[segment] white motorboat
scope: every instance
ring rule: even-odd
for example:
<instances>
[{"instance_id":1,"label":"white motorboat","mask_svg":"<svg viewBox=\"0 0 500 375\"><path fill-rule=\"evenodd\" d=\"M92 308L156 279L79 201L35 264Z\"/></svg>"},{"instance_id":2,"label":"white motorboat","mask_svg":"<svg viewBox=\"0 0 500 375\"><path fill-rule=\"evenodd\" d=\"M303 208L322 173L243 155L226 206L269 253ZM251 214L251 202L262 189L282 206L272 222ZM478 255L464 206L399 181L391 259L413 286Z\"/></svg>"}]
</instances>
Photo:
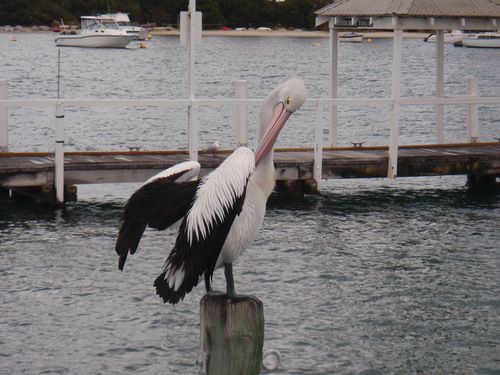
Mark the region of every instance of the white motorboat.
<instances>
[{"instance_id":1,"label":"white motorboat","mask_svg":"<svg viewBox=\"0 0 500 375\"><path fill-rule=\"evenodd\" d=\"M134 35L134 40L145 40L149 34L149 30L143 27L137 26L133 26L127 13L117 12L119 13L112 13L102 14L98 16L107 18L111 18L115 20L121 29L126 31L129 35L130 34Z\"/></svg>"},{"instance_id":2,"label":"white motorboat","mask_svg":"<svg viewBox=\"0 0 500 375\"><path fill-rule=\"evenodd\" d=\"M469 36L469 34L465 33L461 30L452 30L452 32L450 33L445 33L444 36L444 43L457 43L461 42L463 38ZM424 39L424 41L431 43L436 43L436 34L430 34L429 36Z\"/></svg>"},{"instance_id":3,"label":"white motorboat","mask_svg":"<svg viewBox=\"0 0 500 375\"><path fill-rule=\"evenodd\" d=\"M93 47L110 48L124 48L134 39L134 35L130 35L125 31L120 29L115 19L97 16L83 16L81 19L81 29L80 33L73 31L66 31L58 36L55 41L56 46Z\"/></svg>"},{"instance_id":4,"label":"white motorboat","mask_svg":"<svg viewBox=\"0 0 500 375\"><path fill-rule=\"evenodd\" d=\"M355 32L351 32L341 35L339 35L339 41L342 42L361 42L363 41L363 37L361 34L353 33Z\"/></svg>"},{"instance_id":5,"label":"white motorboat","mask_svg":"<svg viewBox=\"0 0 500 375\"><path fill-rule=\"evenodd\" d=\"M485 32L483 33L473 34L468 37L462 39L462 45L468 47L494 48L500 48L500 32Z\"/></svg>"}]
</instances>

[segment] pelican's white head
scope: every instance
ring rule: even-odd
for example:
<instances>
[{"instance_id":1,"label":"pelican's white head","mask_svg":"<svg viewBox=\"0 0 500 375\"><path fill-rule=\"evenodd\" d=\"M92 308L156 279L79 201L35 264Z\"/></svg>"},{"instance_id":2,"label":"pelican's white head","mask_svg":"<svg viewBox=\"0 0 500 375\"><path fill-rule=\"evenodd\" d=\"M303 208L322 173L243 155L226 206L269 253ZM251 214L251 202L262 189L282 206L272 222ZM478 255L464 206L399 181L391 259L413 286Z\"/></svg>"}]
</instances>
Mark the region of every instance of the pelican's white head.
<instances>
[{"instance_id":1,"label":"pelican's white head","mask_svg":"<svg viewBox=\"0 0 500 375\"><path fill-rule=\"evenodd\" d=\"M307 90L302 80L298 79L291 79L273 90L265 99L262 105L260 115L260 122L257 135L258 145L255 152L256 162L257 166L264 157L270 153L282 128L291 114L301 107L305 100L307 95Z\"/></svg>"}]
</instances>

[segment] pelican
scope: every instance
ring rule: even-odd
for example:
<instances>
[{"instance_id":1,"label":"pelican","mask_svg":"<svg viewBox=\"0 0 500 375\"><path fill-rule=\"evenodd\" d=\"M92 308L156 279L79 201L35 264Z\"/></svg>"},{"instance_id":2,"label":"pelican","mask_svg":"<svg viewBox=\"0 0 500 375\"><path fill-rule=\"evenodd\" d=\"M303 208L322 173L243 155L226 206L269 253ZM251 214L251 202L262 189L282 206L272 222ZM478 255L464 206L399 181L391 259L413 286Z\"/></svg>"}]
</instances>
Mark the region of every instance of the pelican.
<instances>
[{"instance_id":1,"label":"pelican","mask_svg":"<svg viewBox=\"0 0 500 375\"><path fill-rule=\"evenodd\" d=\"M223 267L226 281L226 294L231 297L236 296L232 264L253 241L264 219L267 200L275 185L275 172L273 160L273 148L280 131L292 113L301 107L306 97L306 89L302 80L292 79L275 89L267 96L261 107L257 137L258 144L255 152L245 147L238 148L216 169L203 179L196 178L201 168L197 162L185 162L172 167L152 177L133 193L125 205L121 226L116 244L116 251L119 256L119 269L123 270L127 255L135 253L146 226L162 230L182 219L174 246L167 259L162 272L154 282L157 294L166 302L175 304L181 300L204 278L207 293L212 293L211 281L215 269Z\"/></svg>"}]
</instances>

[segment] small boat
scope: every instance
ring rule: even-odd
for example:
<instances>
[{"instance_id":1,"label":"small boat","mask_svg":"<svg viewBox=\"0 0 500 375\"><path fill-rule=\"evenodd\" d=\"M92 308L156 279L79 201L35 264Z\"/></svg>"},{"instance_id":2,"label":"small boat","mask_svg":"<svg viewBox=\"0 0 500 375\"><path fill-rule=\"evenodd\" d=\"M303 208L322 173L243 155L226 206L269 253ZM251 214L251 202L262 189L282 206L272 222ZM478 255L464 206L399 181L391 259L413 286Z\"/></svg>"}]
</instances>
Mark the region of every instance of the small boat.
<instances>
[{"instance_id":1,"label":"small boat","mask_svg":"<svg viewBox=\"0 0 500 375\"><path fill-rule=\"evenodd\" d=\"M500 32L485 32L483 33L473 34L468 37L462 39L462 45L468 47L494 48L500 48Z\"/></svg>"},{"instance_id":2,"label":"small boat","mask_svg":"<svg viewBox=\"0 0 500 375\"><path fill-rule=\"evenodd\" d=\"M339 41L342 42L361 42L363 41L363 37L361 34L357 34L353 32L351 32L341 35L339 35Z\"/></svg>"},{"instance_id":3,"label":"small boat","mask_svg":"<svg viewBox=\"0 0 500 375\"><path fill-rule=\"evenodd\" d=\"M77 33L74 31L66 31L58 36L55 41L56 46L93 47L110 48L124 48L134 39L134 35L130 35L125 31L120 29L118 25L114 19L98 16L83 16L81 19L81 32Z\"/></svg>"},{"instance_id":4,"label":"small boat","mask_svg":"<svg viewBox=\"0 0 500 375\"><path fill-rule=\"evenodd\" d=\"M470 36L468 35L470 34L465 33L461 30L452 30L452 32L450 33L445 33L444 36L444 43L460 43L464 37ZM424 41L427 42L432 43L436 43L436 34L431 34L425 38Z\"/></svg>"},{"instance_id":5,"label":"small boat","mask_svg":"<svg viewBox=\"0 0 500 375\"><path fill-rule=\"evenodd\" d=\"M119 26L120 29L125 30L129 34L134 35L134 40L144 40L148 37L149 33L149 29L139 26L133 26L127 13L117 12L119 13L112 13L102 14L98 16L106 18L111 18L115 20Z\"/></svg>"}]
</instances>

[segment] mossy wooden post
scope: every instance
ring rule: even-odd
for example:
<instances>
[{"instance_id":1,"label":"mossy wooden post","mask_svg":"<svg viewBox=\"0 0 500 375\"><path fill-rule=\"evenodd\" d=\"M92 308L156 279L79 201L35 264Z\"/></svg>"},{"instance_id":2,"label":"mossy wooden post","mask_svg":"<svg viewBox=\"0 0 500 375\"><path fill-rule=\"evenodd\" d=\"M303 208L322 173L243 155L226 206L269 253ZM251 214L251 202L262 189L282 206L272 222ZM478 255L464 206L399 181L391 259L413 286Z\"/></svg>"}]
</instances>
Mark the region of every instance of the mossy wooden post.
<instances>
[{"instance_id":1,"label":"mossy wooden post","mask_svg":"<svg viewBox=\"0 0 500 375\"><path fill-rule=\"evenodd\" d=\"M207 295L200 300L200 321L201 326L200 335L201 351L206 353L208 362L206 375L256 375L261 373L262 352L264 337L264 322L263 305L260 300L252 296L239 296L231 298L224 295Z\"/></svg>"}]
</instances>

